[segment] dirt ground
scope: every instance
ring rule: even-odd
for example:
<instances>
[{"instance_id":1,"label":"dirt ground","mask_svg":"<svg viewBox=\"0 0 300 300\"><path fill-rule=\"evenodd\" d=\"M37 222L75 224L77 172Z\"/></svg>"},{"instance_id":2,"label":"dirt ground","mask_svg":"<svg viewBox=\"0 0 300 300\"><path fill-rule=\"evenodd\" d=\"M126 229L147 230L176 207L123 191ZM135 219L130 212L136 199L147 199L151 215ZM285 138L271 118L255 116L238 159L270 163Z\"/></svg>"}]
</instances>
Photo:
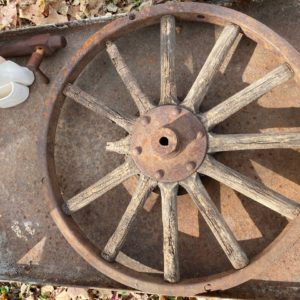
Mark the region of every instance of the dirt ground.
<instances>
[{"instance_id":1,"label":"dirt ground","mask_svg":"<svg viewBox=\"0 0 300 300\"><path fill-rule=\"evenodd\" d=\"M154 300L175 300L175 297L168 297L130 292L119 291L117 292L108 290L100 289L91 289L71 287L59 287L48 285L42 286L38 285L34 285L22 283L0 283L0 300L16 300L20 299L29 300L44 300L48 299L63 300L89 300L93 299L110 300L147 300L145 299ZM180 297L180 300L187 299L192 299L190 298L184 298Z\"/></svg>"}]
</instances>

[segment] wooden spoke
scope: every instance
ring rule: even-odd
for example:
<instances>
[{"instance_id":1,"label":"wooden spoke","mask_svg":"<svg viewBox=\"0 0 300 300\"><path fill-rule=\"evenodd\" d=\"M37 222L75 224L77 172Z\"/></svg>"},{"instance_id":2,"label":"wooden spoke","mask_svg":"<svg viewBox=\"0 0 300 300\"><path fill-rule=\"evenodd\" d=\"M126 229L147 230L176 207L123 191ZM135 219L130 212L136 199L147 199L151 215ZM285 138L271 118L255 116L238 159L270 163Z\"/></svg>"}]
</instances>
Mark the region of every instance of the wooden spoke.
<instances>
[{"instance_id":1,"label":"wooden spoke","mask_svg":"<svg viewBox=\"0 0 300 300\"><path fill-rule=\"evenodd\" d=\"M129 154L130 152L130 138L131 137L127 136L126 137L120 140L113 142L108 142L106 145L106 150L111 152L115 152L121 154Z\"/></svg>"},{"instance_id":2,"label":"wooden spoke","mask_svg":"<svg viewBox=\"0 0 300 300\"><path fill-rule=\"evenodd\" d=\"M281 195L261 184L247 177L215 160L213 157L207 156L200 168L199 172L208 176L228 186L246 196L277 212L282 215L290 219L295 218L300 212L300 205L293 201Z\"/></svg>"},{"instance_id":3,"label":"wooden spoke","mask_svg":"<svg viewBox=\"0 0 300 300\"><path fill-rule=\"evenodd\" d=\"M164 264L164 280L171 282L175 282L179 281L180 277L179 267L178 252L178 235L177 212L177 201L178 183L164 183L159 185L161 193L162 216L163 230L163 242Z\"/></svg>"},{"instance_id":4,"label":"wooden spoke","mask_svg":"<svg viewBox=\"0 0 300 300\"><path fill-rule=\"evenodd\" d=\"M189 92L183 102L183 105L195 111L197 111L205 96L212 82L214 77L217 73L221 65L238 35L239 33L239 27L235 25L230 24L225 27L209 55L206 61L198 75Z\"/></svg>"},{"instance_id":5,"label":"wooden spoke","mask_svg":"<svg viewBox=\"0 0 300 300\"><path fill-rule=\"evenodd\" d=\"M148 197L151 192L157 184L156 182L152 180L141 175L138 184L130 202L118 225L116 230L110 238L104 249L102 253L102 257L109 261L114 261L119 251L123 244L132 224L136 217L138 212L142 208L145 201Z\"/></svg>"},{"instance_id":6,"label":"wooden spoke","mask_svg":"<svg viewBox=\"0 0 300 300\"><path fill-rule=\"evenodd\" d=\"M75 212L89 204L104 194L124 181L128 178L138 173L138 171L134 164L130 159L102 178L94 184L80 193L70 199L66 201L66 205L65 210L70 213Z\"/></svg>"},{"instance_id":7,"label":"wooden spoke","mask_svg":"<svg viewBox=\"0 0 300 300\"><path fill-rule=\"evenodd\" d=\"M278 67L257 81L251 84L244 89L208 111L209 112L204 113L201 117L207 128L210 129L219 123L223 121L244 107L257 99L281 84L285 82L292 77L293 73L287 64L283 64Z\"/></svg>"},{"instance_id":8,"label":"wooden spoke","mask_svg":"<svg viewBox=\"0 0 300 300\"><path fill-rule=\"evenodd\" d=\"M148 98L142 91L137 81L131 72L120 53L116 45L111 42L107 42L107 52L111 59L117 71L138 108L140 114L142 114L154 107L150 100Z\"/></svg>"},{"instance_id":9,"label":"wooden spoke","mask_svg":"<svg viewBox=\"0 0 300 300\"><path fill-rule=\"evenodd\" d=\"M246 266L249 262L247 256L238 243L229 227L208 194L200 179L198 175L192 175L192 176L181 182L180 183L188 192L195 203L206 222L222 248L235 269L240 269Z\"/></svg>"},{"instance_id":10,"label":"wooden spoke","mask_svg":"<svg viewBox=\"0 0 300 300\"><path fill-rule=\"evenodd\" d=\"M176 41L175 22L175 18L170 15L166 15L161 18L160 28L161 28L160 34L161 60L161 94L160 105L169 104L176 104L177 102L176 78L175 73L175 51Z\"/></svg>"},{"instance_id":11,"label":"wooden spoke","mask_svg":"<svg viewBox=\"0 0 300 300\"><path fill-rule=\"evenodd\" d=\"M67 84L67 85L63 92L65 96L72 98L73 100L87 108L99 114L115 123L119 126L123 128L128 132L131 132L133 124L135 121L134 119L127 116L122 115L100 102L95 98L91 95L85 92L78 87L71 84Z\"/></svg>"},{"instance_id":12,"label":"wooden spoke","mask_svg":"<svg viewBox=\"0 0 300 300\"><path fill-rule=\"evenodd\" d=\"M246 134L231 134L225 135L209 134L209 153L216 152L230 151L249 150L268 149L291 148L300 148L300 133L283 133L279 132L277 133L274 132L270 133Z\"/></svg>"}]
</instances>

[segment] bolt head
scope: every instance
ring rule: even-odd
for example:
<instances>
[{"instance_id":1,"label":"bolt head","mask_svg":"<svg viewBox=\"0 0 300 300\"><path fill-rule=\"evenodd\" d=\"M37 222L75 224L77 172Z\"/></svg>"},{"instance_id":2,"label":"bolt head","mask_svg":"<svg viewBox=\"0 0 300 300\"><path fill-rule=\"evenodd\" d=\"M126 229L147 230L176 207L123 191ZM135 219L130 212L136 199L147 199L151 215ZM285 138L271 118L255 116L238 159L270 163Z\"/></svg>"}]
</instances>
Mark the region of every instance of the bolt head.
<instances>
[{"instance_id":1,"label":"bolt head","mask_svg":"<svg viewBox=\"0 0 300 300\"><path fill-rule=\"evenodd\" d=\"M164 176L164 171L162 170L157 170L154 175L155 179L159 180L160 179Z\"/></svg>"},{"instance_id":2,"label":"bolt head","mask_svg":"<svg viewBox=\"0 0 300 300\"><path fill-rule=\"evenodd\" d=\"M144 125L148 125L149 124L151 120L149 116L145 116L141 117L141 123Z\"/></svg>"},{"instance_id":3,"label":"bolt head","mask_svg":"<svg viewBox=\"0 0 300 300\"><path fill-rule=\"evenodd\" d=\"M132 150L132 154L135 155L140 155L142 152L142 147L136 147Z\"/></svg>"},{"instance_id":4,"label":"bolt head","mask_svg":"<svg viewBox=\"0 0 300 300\"><path fill-rule=\"evenodd\" d=\"M186 165L186 169L189 171L191 171L195 169L196 167L196 163L192 161L193 162L188 162Z\"/></svg>"},{"instance_id":5,"label":"bolt head","mask_svg":"<svg viewBox=\"0 0 300 300\"><path fill-rule=\"evenodd\" d=\"M135 15L134 13L130 13L128 17L129 17L129 20L134 20L136 16Z\"/></svg>"}]
</instances>

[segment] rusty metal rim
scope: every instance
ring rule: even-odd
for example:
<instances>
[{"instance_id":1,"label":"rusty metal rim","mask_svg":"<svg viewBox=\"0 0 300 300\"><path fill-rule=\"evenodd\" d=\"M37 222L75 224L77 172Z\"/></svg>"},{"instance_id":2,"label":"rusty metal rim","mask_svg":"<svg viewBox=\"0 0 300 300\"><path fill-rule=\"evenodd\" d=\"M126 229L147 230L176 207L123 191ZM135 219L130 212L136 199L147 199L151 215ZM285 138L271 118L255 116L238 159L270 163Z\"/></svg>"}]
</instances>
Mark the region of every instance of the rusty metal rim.
<instances>
[{"instance_id":1,"label":"rusty metal rim","mask_svg":"<svg viewBox=\"0 0 300 300\"><path fill-rule=\"evenodd\" d=\"M288 62L298 78L300 73L300 55L291 45L270 29L256 20L241 13L222 7L207 4L185 3L169 3L146 9L134 17L126 17L112 22L90 37L68 62L58 75L52 85L44 105L43 117L41 121L37 147L39 163L44 179L44 193L50 204L50 214L61 232L73 248L92 266L104 274L121 283L142 291L161 294L174 295L193 295L209 291L227 289L249 280L269 267L299 239L300 217L289 223L283 231L266 249L253 259L247 267L238 271L230 271L202 278L184 280L176 284L167 283L163 279L134 271L117 263L109 263L101 258L99 249L89 241L73 219L62 212L61 207L63 201L56 177L54 158L54 140L59 113L64 101L62 91L66 83L74 81L83 69L104 46L107 40L113 40L124 34L159 22L161 16L171 14L179 19L189 21L203 21L223 26L229 23L234 23L240 26L247 36L277 54L280 60Z\"/></svg>"}]
</instances>

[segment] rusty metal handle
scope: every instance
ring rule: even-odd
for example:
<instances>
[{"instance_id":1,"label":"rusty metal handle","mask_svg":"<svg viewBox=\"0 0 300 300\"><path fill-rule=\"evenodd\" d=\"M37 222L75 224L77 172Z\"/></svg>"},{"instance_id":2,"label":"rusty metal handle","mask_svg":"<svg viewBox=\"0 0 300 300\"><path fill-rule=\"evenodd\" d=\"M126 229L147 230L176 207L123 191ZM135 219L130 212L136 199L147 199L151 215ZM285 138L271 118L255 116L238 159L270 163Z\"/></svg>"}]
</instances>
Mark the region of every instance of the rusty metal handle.
<instances>
[{"instance_id":1,"label":"rusty metal handle","mask_svg":"<svg viewBox=\"0 0 300 300\"><path fill-rule=\"evenodd\" d=\"M4 45L0 47L0 56L7 58L12 57L31 55L31 56L26 66L36 74L38 73L44 83L49 83L49 78L40 70L40 66L44 57L51 55L58 50L64 48L67 44L65 37L59 35L42 34L31 37L25 40L17 42Z\"/></svg>"},{"instance_id":2,"label":"rusty metal handle","mask_svg":"<svg viewBox=\"0 0 300 300\"><path fill-rule=\"evenodd\" d=\"M47 84L50 82L49 78L41 71L40 66L45 55L45 51L44 48L40 47L33 52L27 64L27 67L35 73L39 73L40 76L43 82Z\"/></svg>"},{"instance_id":3,"label":"rusty metal handle","mask_svg":"<svg viewBox=\"0 0 300 300\"><path fill-rule=\"evenodd\" d=\"M64 48L67 44L66 40L64 36L57 35L43 34L39 34L41 35L36 35L24 40L12 43L10 43L0 46L0 56L7 58L14 57L31 55L37 48L43 48L46 56L50 56L51 55L58 50Z\"/></svg>"}]
</instances>

